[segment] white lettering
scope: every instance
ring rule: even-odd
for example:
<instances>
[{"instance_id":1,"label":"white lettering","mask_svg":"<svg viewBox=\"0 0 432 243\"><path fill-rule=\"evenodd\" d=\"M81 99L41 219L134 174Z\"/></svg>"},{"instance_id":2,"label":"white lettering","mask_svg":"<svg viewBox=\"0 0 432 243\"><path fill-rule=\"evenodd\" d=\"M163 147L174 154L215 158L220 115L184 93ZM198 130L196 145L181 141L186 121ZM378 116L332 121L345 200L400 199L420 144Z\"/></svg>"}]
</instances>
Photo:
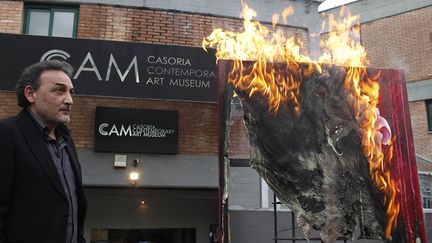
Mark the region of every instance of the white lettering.
<instances>
[{"instance_id":1,"label":"white lettering","mask_svg":"<svg viewBox=\"0 0 432 243\"><path fill-rule=\"evenodd\" d=\"M154 64L155 62L155 56L149 56L147 59L149 63L150 63Z\"/></svg>"},{"instance_id":2,"label":"white lettering","mask_svg":"<svg viewBox=\"0 0 432 243\"><path fill-rule=\"evenodd\" d=\"M165 78L157 77L149 77L146 83L146 85L150 85L148 84L155 85L161 85L162 87L164 79Z\"/></svg>"},{"instance_id":3,"label":"white lettering","mask_svg":"<svg viewBox=\"0 0 432 243\"><path fill-rule=\"evenodd\" d=\"M151 75L162 75L183 76L190 76L198 78L216 78L215 72L203 69L186 69L171 67L160 67L150 66L148 67L147 68L147 73Z\"/></svg>"},{"instance_id":4,"label":"white lettering","mask_svg":"<svg viewBox=\"0 0 432 243\"><path fill-rule=\"evenodd\" d=\"M158 128L154 125L144 124L133 124L125 126L126 125L113 124L108 133L107 129L110 125L107 123L102 123L98 129L100 134L104 136L109 136L114 135L118 136L141 137L165 138L169 135L173 135L177 132L173 129L168 129ZM120 127L120 132L119 130Z\"/></svg>"},{"instance_id":5,"label":"white lettering","mask_svg":"<svg viewBox=\"0 0 432 243\"><path fill-rule=\"evenodd\" d=\"M126 127L128 128L126 130L125 128L122 124L121 126L120 132L120 136L128 136L126 135L132 136L132 132L131 127L130 125Z\"/></svg>"},{"instance_id":6,"label":"white lettering","mask_svg":"<svg viewBox=\"0 0 432 243\"><path fill-rule=\"evenodd\" d=\"M170 79L169 85L172 86L191 88L210 88L210 81L191 79Z\"/></svg>"},{"instance_id":7,"label":"white lettering","mask_svg":"<svg viewBox=\"0 0 432 243\"><path fill-rule=\"evenodd\" d=\"M104 130L107 126L108 128L108 124L106 123L102 123L99 127L98 131L99 131L100 134L104 136L108 135L108 132Z\"/></svg>"},{"instance_id":8,"label":"white lettering","mask_svg":"<svg viewBox=\"0 0 432 243\"><path fill-rule=\"evenodd\" d=\"M108 135L111 136L114 132L118 137L119 135L116 125L113 125Z\"/></svg>"},{"instance_id":9,"label":"white lettering","mask_svg":"<svg viewBox=\"0 0 432 243\"><path fill-rule=\"evenodd\" d=\"M175 57L171 57L163 56L165 57L148 56L147 61L152 64L170 65L172 66L176 65L181 66L191 66L191 63L189 59L187 58Z\"/></svg>"},{"instance_id":10,"label":"white lettering","mask_svg":"<svg viewBox=\"0 0 432 243\"><path fill-rule=\"evenodd\" d=\"M73 78L73 79L77 79L81 72L84 71L93 71L96 75L99 81L103 81L102 80L101 76L98 70L92 57L90 52L88 52L85 58L81 64ZM90 62L90 63L92 67L85 67L85 66L89 60Z\"/></svg>"},{"instance_id":11,"label":"white lettering","mask_svg":"<svg viewBox=\"0 0 432 243\"><path fill-rule=\"evenodd\" d=\"M106 76L105 81L109 81L111 70L113 64L122 82L124 82L125 79L132 67L133 65L134 67L136 84L140 82L138 69L137 58L135 55L134 58L133 58L126 71L122 74L114 57L112 53L110 55L109 63Z\"/></svg>"}]
</instances>

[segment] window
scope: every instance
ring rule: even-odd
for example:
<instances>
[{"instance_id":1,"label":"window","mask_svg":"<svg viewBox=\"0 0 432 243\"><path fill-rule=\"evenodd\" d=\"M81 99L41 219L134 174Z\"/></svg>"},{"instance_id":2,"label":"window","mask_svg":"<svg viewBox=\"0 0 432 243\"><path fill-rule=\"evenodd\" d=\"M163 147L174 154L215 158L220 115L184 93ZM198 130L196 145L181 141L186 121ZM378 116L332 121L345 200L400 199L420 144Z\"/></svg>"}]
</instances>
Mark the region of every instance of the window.
<instances>
[{"instance_id":1,"label":"window","mask_svg":"<svg viewBox=\"0 0 432 243\"><path fill-rule=\"evenodd\" d=\"M432 99L428 99L430 100L426 100L426 107L428 123L428 131L431 132L432 132Z\"/></svg>"},{"instance_id":2,"label":"window","mask_svg":"<svg viewBox=\"0 0 432 243\"><path fill-rule=\"evenodd\" d=\"M432 209L432 177L431 173L419 172L420 185L420 189L422 198L423 208L428 209Z\"/></svg>"},{"instance_id":3,"label":"window","mask_svg":"<svg viewBox=\"0 0 432 243\"><path fill-rule=\"evenodd\" d=\"M76 37L78 9L73 7L54 7L38 5L27 5L25 9L24 33L32 35L52 36L63 37Z\"/></svg>"}]
</instances>

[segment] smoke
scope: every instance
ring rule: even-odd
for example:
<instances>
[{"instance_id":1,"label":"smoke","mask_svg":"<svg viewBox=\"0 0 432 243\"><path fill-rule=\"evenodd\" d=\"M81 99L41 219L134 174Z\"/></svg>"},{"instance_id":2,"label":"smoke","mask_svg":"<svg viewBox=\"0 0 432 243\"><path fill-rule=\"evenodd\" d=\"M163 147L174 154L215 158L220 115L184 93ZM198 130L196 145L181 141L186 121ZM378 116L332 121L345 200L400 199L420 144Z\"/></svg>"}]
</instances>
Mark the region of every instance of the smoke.
<instances>
[{"instance_id":1,"label":"smoke","mask_svg":"<svg viewBox=\"0 0 432 243\"><path fill-rule=\"evenodd\" d=\"M410 72L409 63L410 62L406 61L404 57L394 57L396 58L391 58L389 61L389 68L396 69L404 70L406 74Z\"/></svg>"}]
</instances>

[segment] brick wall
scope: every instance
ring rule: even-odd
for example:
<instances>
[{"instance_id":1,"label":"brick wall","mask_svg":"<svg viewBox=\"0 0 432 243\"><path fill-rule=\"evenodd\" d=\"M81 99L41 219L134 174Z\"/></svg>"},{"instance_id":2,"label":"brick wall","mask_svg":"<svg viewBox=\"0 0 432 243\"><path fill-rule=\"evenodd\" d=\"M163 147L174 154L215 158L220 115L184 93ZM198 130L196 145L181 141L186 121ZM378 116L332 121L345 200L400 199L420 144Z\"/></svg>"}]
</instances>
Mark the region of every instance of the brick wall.
<instances>
[{"instance_id":1,"label":"brick wall","mask_svg":"<svg viewBox=\"0 0 432 243\"><path fill-rule=\"evenodd\" d=\"M405 13L363 24L361 28L361 33L362 43L365 47L372 67L403 69L406 74L406 79L408 82L428 79L432 79L432 40L431 36L432 32L432 6Z\"/></svg>"},{"instance_id":2,"label":"brick wall","mask_svg":"<svg viewBox=\"0 0 432 243\"><path fill-rule=\"evenodd\" d=\"M94 135L94 117L96 106L103 106L142 109L169 110L177 110L179 113L179 126L178 153L183 154L217 154L217 114L216 105L212 104L205 104L186 102L158 101L132 98L112 98L100 97L76 96L74 99L73 112L72 112L70 128L72 129L76 145L79 149L93 149Z\"/></svg>"},{"instance_id":3,"label":"brick wall","mask_svg":"<svg viewBox=\"0 0 432 243\"><path fill-rule=\"evenodd\" d=\"M19 106L17 105L16 96L14 92L12 92L0 91L0 101L1 99L0 108L0 119L15 115L15 114L21 110Z\"/></svg>"},{"instance_id":4,"label":"brick wall","mask_svg":"<svg viewBox=\"0 0 432 243\"><path fill-rule=\"evenodd\" d=\"M232 124L230 128L230 138L229 143L230 141L229 157L232 158L241 158L239 159L249 158L250 153L249 146L249 138L243 120L242 116L240 119L236 120L231 123Z\"/></svg>"},{"instance_id":5,"label":"brick wall","mask_svg":"<svg viewBox=\"0 0 432 243\"><path fill-rule=\"evenodd\" d=\"M19 33L21 32L23 11L23 2L21 1L0 1L0 32L11 33Z\"/></svg>"},{"instance_id":6,"label":"brick wall","mask_svg":"<svg viewBox=\"0 0 432 243\"><path fill-rule=\"evenodd\" d=\"M432 6L385 18L376 20L362 25L361 32L362 43L365 47L372 67L404 69L407 82L432 79ZM415 148L417 154L425 156L427 159L432 160L432 134L428 133L426 111L424 100L409 103L410 109Z\"/></svg>"},{"instance_id":7,"label":"brick wall","mask_svg":"<svg viewBox=\"0 0 432 243\"><path fill-rule=\"evenodd\" d=\"M83 38L119 40L146 43L169 44L174 45L197 46L201 45L202 39L205 35L211 33L212 27L212 23L217 18L200 15L195 15L184 13L173 13L169 12L144 9L128 8L121 8L109 6L91 5L81 5L78 32L78 37ZM230 24L234 24L232 20Z\"/></svg>"},{"instance_id":8,"label":"brick wall","mask_svg":"<svg viewBox=\"0 0 432 243\"><path fill-rule=\"evenodd\" d=\"M110 6L94 5L81 5L78 29L78 38L105 39L148 43L178 45L193 46L200 47L203 38L211 33L214 28L222 28L225 30L239 30L242 26L242 21L238 19L226 18L179 12L171 12L156 10L133 8L122 8ZM303 50L307 50L307 30L287 27L281 27L288 33L295 35L305 44Z\"/></svg>"},{"instance_id":9,"label":"brick wall","mask_svg":"<svg viewBox=\"0 0 432 243\"><path fill-rule=\"evenodd\" d=\"M424 101L417 101L415 102L410 102L409 105L411 116L411 120L414 139L416 153L432 160L432 134L428 132L428 127L426 113L426 106Z\"/></svg>"}]
</instances>

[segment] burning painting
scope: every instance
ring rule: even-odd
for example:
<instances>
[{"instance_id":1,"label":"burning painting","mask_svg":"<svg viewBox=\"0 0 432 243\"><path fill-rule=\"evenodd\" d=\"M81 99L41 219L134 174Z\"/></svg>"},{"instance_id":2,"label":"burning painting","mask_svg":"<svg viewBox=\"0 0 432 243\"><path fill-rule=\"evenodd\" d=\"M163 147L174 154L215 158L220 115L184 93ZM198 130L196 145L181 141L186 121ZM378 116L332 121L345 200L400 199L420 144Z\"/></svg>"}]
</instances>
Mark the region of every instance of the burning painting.
<instances>
[{"instance_id":1,"label":"burning painting","mask_svg":"<svg viewBox=\"0 0 432 243\"><path fill-rule=\"evenodd\" d=\"M339 237L376 239L392 242L426 242L418 182L403 72L396 70L383 70L367 68L366 51L355 38L359 33L358 16L348 16L340 21L330 16L328 39L322 42L323 53L317 62L300 53L300 43L293 37L288 37L282 32L262 25L255 19L256 13L244 3L244 31L232 32L217 29L203 41L203 48L216 47L218 62L218 82L225 84L221 104L230 104L227 100L231 98L231 90L240 98L244 111L244 123L248 131L251 150L250 164L266 181L281 201L296 213L298 222L307 238L312 229L319 230L322 242L335 242ZM288 9L281 14L284 18L294 10ZM355 228L360 229L360 235L354 236ZM279 19L275 16L273 26ZM227 153L221 151L222 157Z\"/></svg>"}]
</instances>

